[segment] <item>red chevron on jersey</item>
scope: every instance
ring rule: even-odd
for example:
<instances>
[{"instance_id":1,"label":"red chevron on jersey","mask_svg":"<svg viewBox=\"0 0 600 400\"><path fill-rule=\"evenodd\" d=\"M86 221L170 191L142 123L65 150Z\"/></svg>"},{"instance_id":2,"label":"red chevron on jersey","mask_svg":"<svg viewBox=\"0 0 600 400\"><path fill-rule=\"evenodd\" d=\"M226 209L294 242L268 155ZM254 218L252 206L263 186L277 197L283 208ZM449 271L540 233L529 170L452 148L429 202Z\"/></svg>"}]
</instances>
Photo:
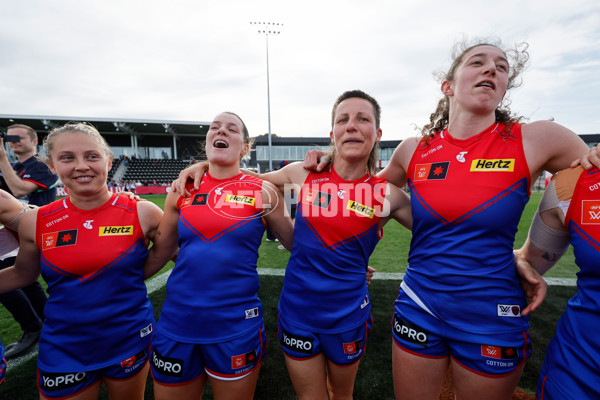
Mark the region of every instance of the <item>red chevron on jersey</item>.
<instances>
[{"instance_id":1,"label":"red chevron on jersey","mask_svg":"<svg viewBox=\"0 0 600 400\"><path fill-rule=\"evenodd\" d=\"M41 256L51 269L58 273L76 277L83 281L93 278L112 266L132 251L137 241L143 236L136 211L136 202L113 194L108 202L94 210L82 210L75 207L68 197L40 208L38 214L36 238L37 244L41 251ZM100 249L92 260L89 256L89 248Z\"/></svg>"},{"instance_id":2,"label":"red chevron on jersey","mask_svg":"<svg viewBox=\"0 0 600 400\"><path fill-rule=\"evenodd\" d=\"M502 124L495 124L484 131L466 140L455 139L445 131L435 134L434 138L428 141L423 139L413 155L409 166L408 173L411 189L418 200L429 212L444 223L460 223L472 215L488 208L524 184L523 178L529 179L530 174L522 148L521 133L521 125L514 125L509 136L504 133ZM463 192L468 186L468 194Z\"/></svg>"},{"instance_id":3,"label":"red chevron on jersey","mask_svg":"<svg viewBox=\"0 0 600 400\"><path fill-rule=\"evenodd\" d=\"M354 181L344 181L332 168L330 172L316 173L310 173L307 177L300 193L301 204L300 211L308 226L323 246L333 249L344 244L358 239L371 228L378 225L384 199L387 182L379 178L368 175Z\"/></svg>"},{"instance_id":4,"label":"red chevron on jersey","mask_svg":"<svg viewBox=\"0 0 600 400\"><path fill-rule=\"evenodd\" d=\"M211 242L254 219L262 217L262 180L244 174L240 174L230 179L220 180L215 179L208 174L205 174L199 188L195 190L190 182L187 186L187 190L191 193L190 197L181 197L177 202L182 223L204 241ZM202 233L194 227L202 226ZM207 208L199 212L197 207Z\"/></svg>"}]
</instances>

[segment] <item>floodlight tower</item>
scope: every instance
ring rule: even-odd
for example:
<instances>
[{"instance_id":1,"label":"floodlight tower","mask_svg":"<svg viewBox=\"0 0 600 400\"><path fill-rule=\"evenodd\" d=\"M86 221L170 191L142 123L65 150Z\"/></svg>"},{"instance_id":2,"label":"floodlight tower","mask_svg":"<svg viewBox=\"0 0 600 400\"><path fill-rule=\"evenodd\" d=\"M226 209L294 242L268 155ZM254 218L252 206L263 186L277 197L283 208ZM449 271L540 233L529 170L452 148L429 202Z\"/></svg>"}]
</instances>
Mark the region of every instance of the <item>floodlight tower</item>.
<instances>
[{"instance_id":1,"label":"floodlight tower","mask_svg":"<svg viewBox=\"0 0 600 400\"><path fill-rule=\"evenodd\" d=\"M266 55L267 77L267 88L268 110L268 142L269 164L269 170L273 172L272 157L272 139L271 128L270 105L270 89L269 66L269 47L268 42L269 35L280 35L280 30L283 25L282 23L270 22L250 22L251 25L257 26L259 34L264 34L266 39Z\"/></svg>"}]
</instances>

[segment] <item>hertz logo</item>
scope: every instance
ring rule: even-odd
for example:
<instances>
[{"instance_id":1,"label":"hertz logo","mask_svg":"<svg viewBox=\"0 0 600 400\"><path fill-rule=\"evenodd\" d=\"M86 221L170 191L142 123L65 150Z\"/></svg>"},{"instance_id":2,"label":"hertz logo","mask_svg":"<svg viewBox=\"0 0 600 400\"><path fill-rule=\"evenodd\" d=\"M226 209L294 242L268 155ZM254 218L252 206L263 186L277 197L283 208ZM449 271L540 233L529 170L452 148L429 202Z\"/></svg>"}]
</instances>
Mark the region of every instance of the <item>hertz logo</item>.
<instances>
[{"instance_id":1,"label":"hertz logo","mask_svg":"<svg viewBox=\"0 0 600 400\"><path fill-rule=\"evenodd\" d=\"M513 172L515 164L515 159L476 159L472 161L470 171L500 171Z\"/></svg>"},{"instance_id":2,"label":"hertz logo","mask_svg":"<svg viewBox=\"0 0 600 400\"><path fill-rule=\"evenodd\" d=\"M254 197L244 196L230 194L228 195L227 195L225 200L226 202L230 202L254 206L255 202L255 198Z\"/></svg>"},{"instance_id":3,"label":"hertz logo","mask_svg":"<svg viewBox=\"0 0 600 400\"><path fill-rule=\"evenodd\" d=\"M130 226L104 226L99 228L99 236L116 236L129 235L133 235L133 225L128 225Z\"/></svg>"},{"instance_id":4,"label":"hertz logo","mask_svg":"<svg viewBox=\"0 0 600 400\"><path fill-rule=\"evenodd\" d=\"M361 204L356 202L352 200L350 200L347 204L347 209L355 212L358 214L371 218L373 218L374 213L374 209Z\"/></svg>"}]
</instances>

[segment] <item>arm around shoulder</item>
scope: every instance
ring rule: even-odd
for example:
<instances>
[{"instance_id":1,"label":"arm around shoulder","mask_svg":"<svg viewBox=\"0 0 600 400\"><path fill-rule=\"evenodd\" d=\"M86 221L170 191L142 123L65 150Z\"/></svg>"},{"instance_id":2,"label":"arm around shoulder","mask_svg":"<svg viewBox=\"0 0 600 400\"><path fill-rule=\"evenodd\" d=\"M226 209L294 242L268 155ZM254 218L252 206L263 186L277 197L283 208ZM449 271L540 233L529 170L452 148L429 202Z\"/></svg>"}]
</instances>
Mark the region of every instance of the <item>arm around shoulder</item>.
<instances>
[{"instance_id":1,"label":"arm around shoulder","mask_svg":"<svg viewBox=\"0 0 600 400\"><path fill-rule=\"evenodd\" d=\"M271 183L263 180L262 191L263 204L265 208L264 218L268 226L275 235L287 250L291 250L293 238L293 223L289 215L287 215L285 201L280 191Z\"/></svg>"},{"instance_id":2,"label":"arm around shoulder","mask_svg":"<svg viewBox=\"0 0 600 400\"><path fill-rule=\"evenodd\" d=\"M589 149L583 140L572 131L565 127L556 123L549 121L537 121L532 123L523 125L522 129L523 141L523 148L525 153L526 159L533 177L537 177L544 170L554 173L562 169L568 168L574 160L579 159L588 153Z\"/></svg>"},{"instance_id":3,"label":"arm around shoulder","mask_svg":"<svg viewBox=\"0 0 600 400\"><path fill-rule=\"evenodd\" d=\"M41 271L39 253L35 239L36 231L37 209L26 213L21 220L19 227L19 234L20 248L14 266L5 269L0 272L0 293L8 292L28 285L35 281L38 277Z\"/></svg>"},{"instance_id":4,"label":"arm around shoulder","mask_svg":"<svg viewBox=\"0 0 600 400\"><path fill-rule=\"evenodd\" d=\"M407 182L407 172L410 161L419 142L419 139L415 137L411 137L404 140L397 146L393 153L391 158L385 168L377 174L377 176L400 188L404 186Z\"/></svg>"},{"instance_id":5,"label":"arm around shoulder","mask_svg":"<svg viewBox=\"0 0 600 400\"><path fill-rule=\"evenodd\" d=\"M149 278L163 268L166 263L175 256L177 252L178 232L178 225L179 215L177 209L177 201L180 196L176 192L171 192L167 195L164 212L156 228L155 233L151 239L153 244L149 250L149 254L144 265L144 279Z\"/></svg>"}]
</instances>

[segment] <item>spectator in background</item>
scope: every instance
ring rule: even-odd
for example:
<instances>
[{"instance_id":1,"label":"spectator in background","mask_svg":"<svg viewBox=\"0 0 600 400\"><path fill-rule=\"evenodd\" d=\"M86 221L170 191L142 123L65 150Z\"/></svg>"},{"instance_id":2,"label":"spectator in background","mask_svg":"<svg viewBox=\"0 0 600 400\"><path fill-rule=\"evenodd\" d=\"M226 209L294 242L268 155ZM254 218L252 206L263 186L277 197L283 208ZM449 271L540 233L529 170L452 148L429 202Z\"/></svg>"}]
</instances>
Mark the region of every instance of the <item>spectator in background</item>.
<instances>
[{"instance_id":1,"label":"spectator in background","mask_svg":"<svg viewBox=\"0 0 600 400\"><path fill-rule=\"evenodd\" d=\"M0 187L16 197L24 203L39 206L47 204L55 200L58 177L52 173L46 164L37 158L37 149L38 139L36 131L29 126L18 124L7 127L7 134L21 137L19 142L9 142L9 147L17 156L18 161L11 164L8 159L3 142L0 138ZM40 283L36 281L29 285L11 292L0 295L0 301L12 315L24 332L18 342L6 346L5 358L15 357L25 352L38 341L44 319L44 309L47 297Z\"/></svg>"}]
</instances>

